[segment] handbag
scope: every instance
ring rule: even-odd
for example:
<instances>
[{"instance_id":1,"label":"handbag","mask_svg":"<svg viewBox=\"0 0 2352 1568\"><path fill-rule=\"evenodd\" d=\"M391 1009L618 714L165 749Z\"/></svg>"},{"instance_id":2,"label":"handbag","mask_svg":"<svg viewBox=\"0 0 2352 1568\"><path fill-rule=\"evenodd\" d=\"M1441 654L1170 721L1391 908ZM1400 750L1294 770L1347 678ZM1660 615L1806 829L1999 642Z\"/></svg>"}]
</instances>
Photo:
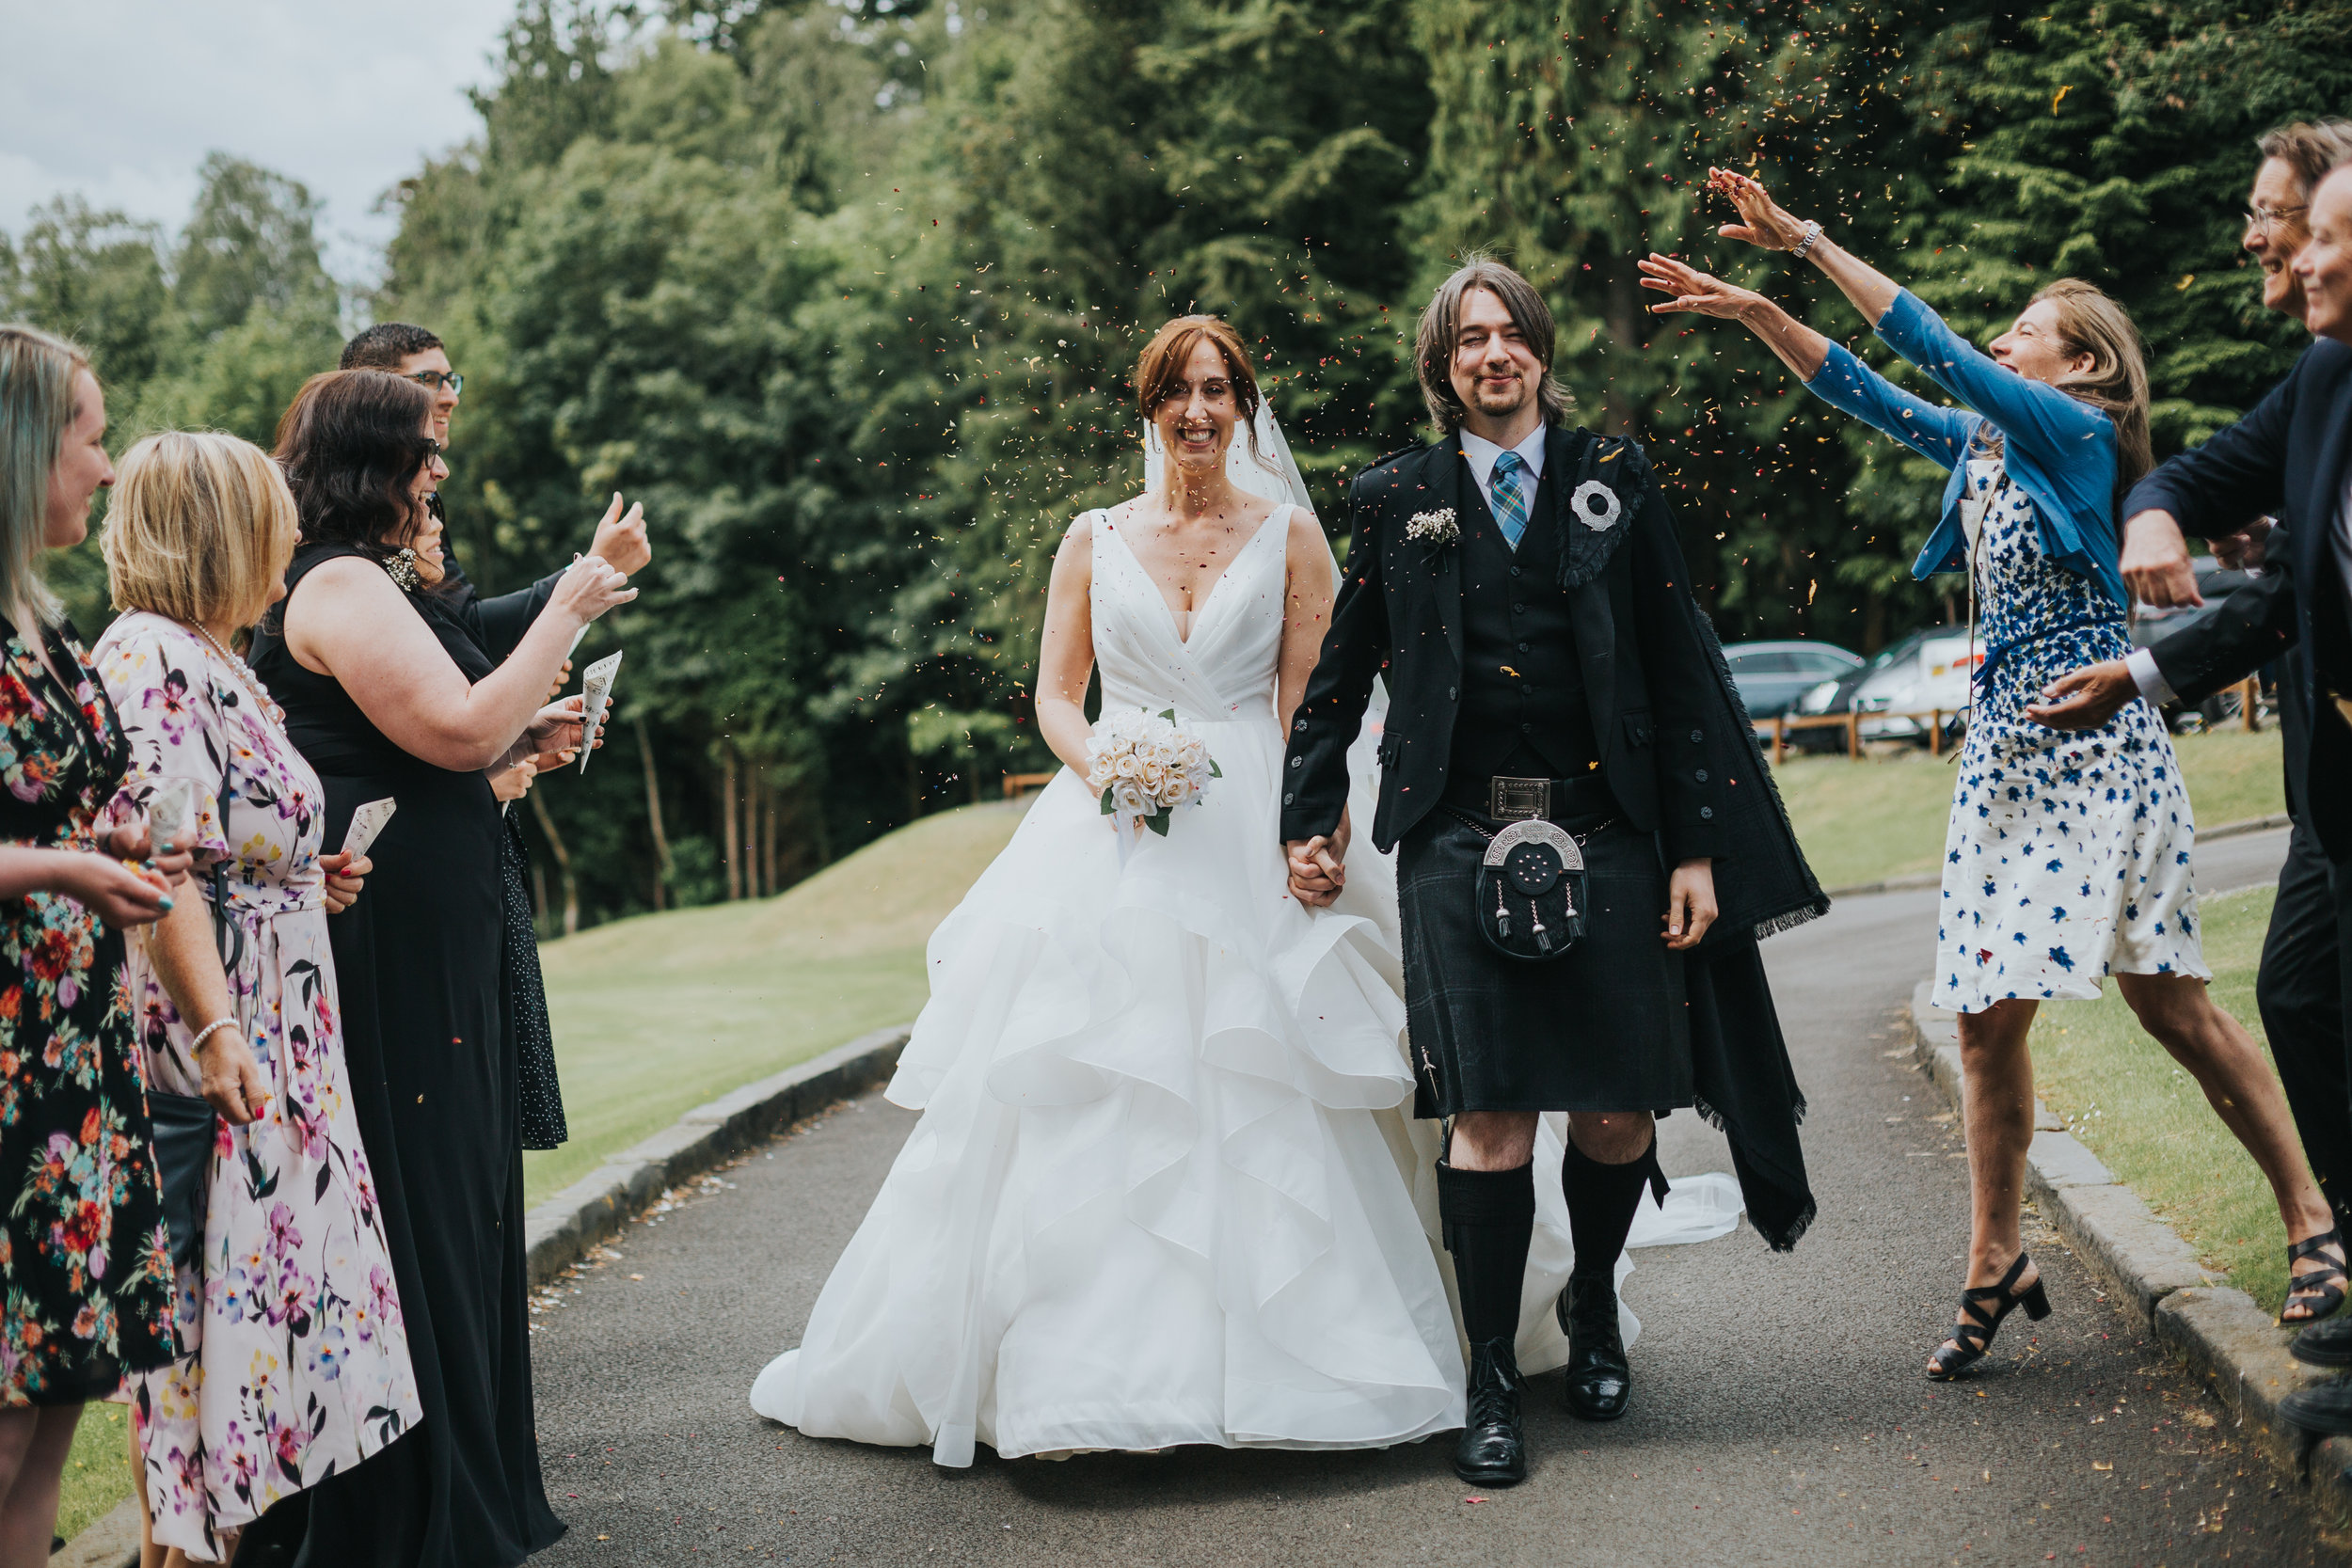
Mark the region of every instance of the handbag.
<instances>
[{"instance_id":1,"label":"handbag","mask_svg":"<svg viewBox=\"0 0 2352 1568\"><path fill-rule=\"evenodd\" d=\"M198 1271L209 1205L209 1181L217 1130L215 1110L205 1098L151 1091L148 1101L170 1255L176 1269ZM233 995L233 978L245 954L246 940L241 924L229 913L227 858L215 864L206 877L216 946ZM230 794L230 764L225 762L217 802L225 842Z\"/></svg>"},{"instance_id":2,"label":"handbag","mask_svg":"<svg viewBox=\"0 0 2352 1568\"><path fill-rule=\"evenodd\" d=\"M1537 818L1515 822L1492 835L1478 870L1474 893L1479 928L1487 944L1502 956L1522 962L1547 962L1565 955L1585 933L1590 880L1578 840L1552 822Z\"/></svg>"}]
</instances>

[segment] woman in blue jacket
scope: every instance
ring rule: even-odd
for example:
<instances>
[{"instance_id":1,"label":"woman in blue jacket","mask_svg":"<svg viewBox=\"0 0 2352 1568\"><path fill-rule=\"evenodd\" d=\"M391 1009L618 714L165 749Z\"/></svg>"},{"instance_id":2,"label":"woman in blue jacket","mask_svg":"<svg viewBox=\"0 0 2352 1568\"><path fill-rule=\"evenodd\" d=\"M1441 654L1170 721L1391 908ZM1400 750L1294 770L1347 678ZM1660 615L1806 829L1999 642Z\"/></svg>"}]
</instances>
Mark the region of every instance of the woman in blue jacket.
<instances>
[{"instance_id":1,"label":"woman in blue jacket","mask_svg":"<svg viewBox=\"0 0 2352 1568\"><path fill-rule=\"evenodd\" d=\"M2090 284L2065 278L2043 287L1986 354L1958 336L1924 303L1774 204L1757 182L1726 170L1711 175L1743 218L1722 234L1814 261L1892 347L1961 404L1947 407L1907 393L1767 300L1657 254L1641 263L1645 285L1673 297L1654 308L1742 322L1819 395L1948 469L1941 517L1913 572L1968 571L1979 663L1946 845L1933 996L1959 1018L1973 1200L1971 1255L1955 1330L1930 1356L1928 1376L1947 1379L1982 1358L2001 1321L2019 1304L2039 1319L2047 1299L2019 1235L2020 1196L2035 1103L2027 1031L2040 1001L2095 998L2109 974L2144 1027L2187 1069L2270 1180L2291 1242L2288 1323L2324 1317L2344 1299L2344 1243L2300 1152L2281 1093L2256 1044L2208 995L2190 873L2194 823L2169 736L2157 713L2135 701L2100 730L2051 731L2026 711L2066 671L2128 654L2128 596L2120 574L2116 500L2150 466L2148 384L2137 336L2122 308Z\"/></svg>"}]
</instances>

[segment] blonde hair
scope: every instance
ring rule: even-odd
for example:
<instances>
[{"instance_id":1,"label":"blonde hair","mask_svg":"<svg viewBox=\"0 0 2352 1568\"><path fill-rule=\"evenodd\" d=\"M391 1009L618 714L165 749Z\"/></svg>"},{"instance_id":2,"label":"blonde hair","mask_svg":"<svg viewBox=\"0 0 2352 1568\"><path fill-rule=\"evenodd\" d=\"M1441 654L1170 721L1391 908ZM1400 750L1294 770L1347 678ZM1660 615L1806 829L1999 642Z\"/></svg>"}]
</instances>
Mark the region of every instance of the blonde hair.
<instances>
[{"instance_id":1,"label":"blonde hair","mask_svg":"<svg viewBox=\"0 0 2352 1568\"><path fill-rule=\"evenodd\" d=\"M294 498L276 463L257 446L226 433L164 432L140 440L122 458L102 540L112 605L119 610L144 610L197 626L224 621L240 627L258 623L296 546L300 519Z\"/></svg>"},{"instance_id":2,"label":"blonde hair","mask_svg":"<svg viewBox=\"0 0 2352 1568\"><path fill-rule=\"evenodd\" d=\"M50 485L67 436L78 413L73 386L78 374L92 370L87 352L72 341L21 324L0 325L0 613L10 613L21 604L45 622L56 621L61 609L41 579L38 564L45 545Z\"/></svg>"}]
</instances>

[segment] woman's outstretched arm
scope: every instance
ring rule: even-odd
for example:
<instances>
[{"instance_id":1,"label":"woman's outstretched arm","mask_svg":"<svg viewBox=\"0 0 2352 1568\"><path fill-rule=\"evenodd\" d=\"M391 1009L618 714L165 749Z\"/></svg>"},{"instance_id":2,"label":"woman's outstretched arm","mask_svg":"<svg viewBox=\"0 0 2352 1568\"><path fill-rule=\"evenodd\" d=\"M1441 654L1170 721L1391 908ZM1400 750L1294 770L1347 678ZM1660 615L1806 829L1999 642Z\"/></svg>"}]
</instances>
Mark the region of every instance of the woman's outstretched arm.
<instances>
[{"instance_id":1,"label":"woman's outstretched arm","mask_svg":"<svg viewBox=\"0 0 2352 1568\"><path fill-rule=\"evenodd\" d=\"M1841 346L1796 320L1764 295L1728 284L1668 257L1654 253L1639 263L1642 286L1671 296L1650 309L1657 313L1686 311L1743 323L1819 396L1899 440L1947 469L1957 467L1979 419L1973 413L1928 403L1887 381Z\"/></svg>"}]
</instances>

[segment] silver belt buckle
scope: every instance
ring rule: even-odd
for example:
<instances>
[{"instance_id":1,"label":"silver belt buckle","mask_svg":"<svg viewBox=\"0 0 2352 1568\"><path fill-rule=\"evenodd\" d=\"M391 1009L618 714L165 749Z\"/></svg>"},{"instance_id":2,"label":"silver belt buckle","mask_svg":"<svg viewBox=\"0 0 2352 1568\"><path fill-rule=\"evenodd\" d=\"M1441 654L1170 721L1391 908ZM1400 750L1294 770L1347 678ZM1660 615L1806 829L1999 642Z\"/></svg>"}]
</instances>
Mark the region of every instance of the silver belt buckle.
<instances>
[{"instance_id":1,"label":"silver belt buckle","mask_svg":"<svg viewBox=\"0 0 2352 1568\"><path fill-rule=\"evenodd\" d=\"M1520 821L1549 817L1551 781L1548 778L1524 778L1495 776L1489 780L1489 818L1502 821Z\"/></svg>"}]
</instances>

